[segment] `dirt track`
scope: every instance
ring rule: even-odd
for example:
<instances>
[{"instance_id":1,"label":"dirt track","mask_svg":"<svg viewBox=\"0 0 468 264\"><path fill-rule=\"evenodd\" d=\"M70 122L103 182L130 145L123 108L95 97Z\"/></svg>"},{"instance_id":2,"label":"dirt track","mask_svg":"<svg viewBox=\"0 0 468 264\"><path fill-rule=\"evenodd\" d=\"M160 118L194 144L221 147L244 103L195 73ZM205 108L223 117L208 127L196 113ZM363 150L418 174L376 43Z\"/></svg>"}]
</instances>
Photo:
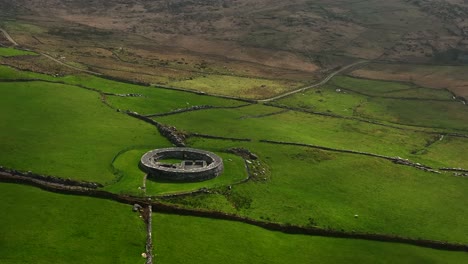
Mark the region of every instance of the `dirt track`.
<instances>
[{"instance_id":1,"label":"dirt track","mask_svg":"<svg viewBox=\"0 0 468 264\"><path fill-rule=\"evenodd\" d=\"M362 64L368 63L370 61L359 61L354 63L353 63L343 67L338 70L333 72L329 75L319 82L309 86L294 90L284 94L269 98L260 100L257 100L257 102L268 102L286 97L296 93L303 92L309 89L320 86L326 83L332 78L336 75L355 66Z\"/></svg>"},{"instance_id":2,"label":"dirt track","mask_svg":"<svg viewBox=\"0 0 468 264\"><path fill-rule=\"evenodd\" d=\"M7 39L15 46L19 46L19 44L10 36L8 32L3 29L0 28L0 30Z\"/></svg>"},{"instance_id":3,"label":"dirt track","mask_svg":"<svg viewBox=\"0 0 468 264\"><path fill-rule=\"evenodd\" d=\"M35 51L36 52L45 57L55 62L71 69L76 70L82 72L84 72L95 75L103 75L99 73L87 70L76 67L65 63L57 59L56 59L49 55L41 52ZM15 46L19 46L19 44L11 37L7 31L1 28L0 29L0 30L7 39Z\"/></svg>"}]
</instances>

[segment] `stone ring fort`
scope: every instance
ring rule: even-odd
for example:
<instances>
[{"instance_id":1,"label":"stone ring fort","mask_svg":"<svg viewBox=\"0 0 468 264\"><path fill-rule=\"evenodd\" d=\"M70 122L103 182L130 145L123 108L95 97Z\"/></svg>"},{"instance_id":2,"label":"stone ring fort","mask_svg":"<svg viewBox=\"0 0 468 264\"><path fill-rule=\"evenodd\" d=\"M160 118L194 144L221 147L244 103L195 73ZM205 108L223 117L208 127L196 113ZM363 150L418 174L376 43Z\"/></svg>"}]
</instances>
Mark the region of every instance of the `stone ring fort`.
<instances>
[{"instance_id":1,"label":"stone ring fort","mask_svg":"<svg viewBox=\"0 0 468 264\"><path fill-rule=\"evenodd\" d=\"M143 155L140 162L140 167L152 177L156 179L161 180L180 182L192 182L209 180L218 176L223 172L224 167L222 158L215 154L214 153L198 149L174 147L175 148L166 148L151 150ZM180 160L180 163L175 163L167 162L167 160Z\"/></svg>"}]
</instances>

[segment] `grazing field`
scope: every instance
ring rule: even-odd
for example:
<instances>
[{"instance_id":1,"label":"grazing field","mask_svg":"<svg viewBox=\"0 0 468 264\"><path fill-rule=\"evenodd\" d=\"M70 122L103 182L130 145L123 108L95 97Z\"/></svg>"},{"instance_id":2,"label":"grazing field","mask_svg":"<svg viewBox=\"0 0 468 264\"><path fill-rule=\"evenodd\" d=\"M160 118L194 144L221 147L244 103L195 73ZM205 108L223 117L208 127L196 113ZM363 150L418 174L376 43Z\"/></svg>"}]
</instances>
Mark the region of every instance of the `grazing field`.
<instances>
[{"instance_id":1,"label":"grazing field","mask_svg":"<svg viewBox=\"0 0 468 264\"><path fill-rule=\"evenodd\" d=\"M155 245L156 261L163 264L174 263L293 263L446 263L462 263L468 261L468 254L464 252L455 252L443 251L407 245L351 239L330 238L314 236L293 235L269 231L258 227L236 222L185 216L154 214L153 221L158 228L154 229L153 234L159 242Z\"/></svg>"},{"instance_id":2,"label":"grazing field","mask_svg":"<svg viewBox=\"0 0 468 264\"><path fill-rule=\"evenodd\" d=\"M207 194L172 201L188 206L221 208L220 198L224 195L224 210L229 211L234 204L239 214L268 221L315 226L340 230L390 234L408 237L417 237L437 240L467 243L468 229L464 223L468 217L468 211L463 201L468 198L465 190L468 186L466 179L445 174L428 173L406 166L396 166L390 161L350 154L344 154L302 147L275 145L264 143L242 143L219 140L195 139L190 140L191 147L201 147L210 150L242 146L255 152L260 158L261 163L268 168L267 174L258 176L267 180L253 181L233 187L231 191L221 190L217 193ZM209 200L204 196L218 196Z\"/></svg>"},{"instance_id":3,"label":"grazing field","mask_svg":"<svg viewBox=\"0 0 468 264\"><path fill-rule=\"evenodd\" d=\"M38 55L38 54L33 52L21 50L16 49L12 48L8 48L0 47L0 57L20 56L23 55Z\"/></svg>"},{"instance_id":4,"label":"grazing field","mask_svg":"<svg viewBox=\"0 0 468 264\"><path fill-rule=\"evenodd\" d=\"M213 109L155 118L159 122L175 126L184 131L220 136L243 138L250 138L256 140L263 139L311 144L335 148L369 152L384 155L410 158L420 162L436 163L436 160L428 160L424 157L411 154L435 139L436 135L420 132L410 131L353 120L349 120L292 111L284 112L284 110L268 106L255 105L235 109Z\"/></svg>"},{"instance_id":5,"label":"grazing field","mask_svg":"<svg viewBox=\"0 0 468 264\"><path fill-rule=\"evenodd\" d=\"M468 138L460 138L447 136L442 139L436 142L430 146L426 148L421 149L420 155L426 156L430 159L438 160L442 164L447 167L457 168L456 167L468 168L468 161L466 157L466 153L468 144ZM445 153L442 156L441 153Z\"/></svg>"},{"instance_id":6,"label":"grazing field","mask_svg":"<svg viewBox=\"0 0 468 264\"><path fill-rule=\"evenodd\" d=\"M271 97L297 88L303 84L298 82L273 80L222 75L221 75L210 75L199 77L189 80L180 81L169 83L171 86L198 90L213 94L226 95L252 99L259 99Z\"/></svg>"},{"instance_id":7,"label":"grazing field","mask_svg":"<svg viewBox=\"0 0 468 264\"><path fill-rule=\"evenodd\" d=\"M229 107L243 105L245 102L234 100L213 97L205 95L159 88L155 87L142 86L115 81L89 75L69 75L61 77L54 77L47 75L17 70L6 66L0 66L0 79L18 80L27 79L38 79L53 82L57 82L80 86L93 89L106 93L111 93L119 95L134 94L139 95L135 97L107 96L107 101L113 106L118 109L135 111L141 114L152 114L168 112L178 109L204 105Z\"/></svg>"},{"instance_id":8,"label":"grazing field","mask_svg":"<svg viewBox=\"0 0 468 264\"><path fill-rule=\"evenodd\" d=\"M0 229L2 245L1 263L9 264L14 263L21 259L23 263L111 263L139 263L144 261L139 254L144 251L144 225L137 213L133 213L130 206L99 199L50 193L33 187L0 183L2 210L10 212L0 219ZM407 263L433 262L438 263L464 263L468 257L466 253L435 250L408 245L360 240L284 234L241 223L188 216L167 215L155 213L153 217L153 236L156 241L154 248L155 260L159 263L218 263L224 261L231 263L245 263L246 261L258 263L284 263L290 261L297 263L307 263L311 261L323 263L335 263L339 262L354 263L392 263L396 261Z\"/></svg>"},{"instance_id":9,"label":"grazing field","mask_svg":"<svg viewBox=\"0 0 468 264\"><path fill-rule=\"evenodd\" d=\"M133 1L0 0L0 210L0 264L33 263L164 263L295 263L468 263L468 110L467 106L468 90L468 2L459 0L422 0L388 1L379 0L317 1L240 0L232 1ZM151 149L184 146L212 151L223 158L224 172L216 178L202 182L178 183L155 179L138 167L142 155ZM179 160L195 158L185 152ZM72 180L100 183L79 184ZM155 254L147 261L144 253Z\"/></svg>"},{"instance_id":10,"label":"grazing field","mask_svg":"<svg viewBox=\"0 0 468 264\"><path fill-rule=\"evenodd\" d=\"M453 94L444 89L437 89L420 87L412 84L398 82L378 81L339 76L334 78L331 83L325 86L279 100L275 104L319 112L331 113L344 116L361 118L411 126L432 128L449 131L468 131L468 108L458 100L453 100Z\"/></svg>"},{"instance_id":11,"label":"grazing field","mask_svg":"<svg viewBox=\"0 0 468 264\"><path fill-rule=\"evenodd\" d=\"M0 86L0 118L3 124L8 124L0 130L0 148L9 154L0 156L0 162L2 166L56 176L104 183L112 181L115 177L110 168L113 157L122 149L136 145L152 145L158 147L169 146L167 140L160 135L155 127L139 121L110 109L100 102L99 94L77 87L68 85L40 82L2 82Z\"/></svg>"},{"instance_id":12,"label":"grazing field","mask_svg":"<svg viewBox=\"0 0 468 264\"><path fill-rule=\"evenodd\" d=\"M143 221L138 217L138 213L133 213L130 206L110 201L87 197L57 194L44 191L34 187L12 184L0 183L0 190L1 210L7 213L0 218L0 242L1 248L0 263L4 264L25 263L43 264L50 263L126 263L131 264L143 262L140 254L144 251L145 235L145 227Z\"/></svg>"},{"instance_id":13,"label":"grazing field","mask_svg":"<svg viewBox=\"0 0 468 264\"><path fill-rule=\"evenodd\" d=\"M55 77L1 66L0 71L0 119L2 123L0 149L8 155L0 155L0 166L67 178L104 183L103 191L151 198L170 206L224 212L263 221L350 232L380 234L468 244L468 210L466 206L468 181L451 173L431 173L413 167L396 164L387 159L342 151L351 150L389 156L400 156L435 168L448 167L468 168L468 160L464 159L467 143L466 137L446 133L468 131L466 106L453 99L449 91L430 89L406 83L374 81L338 76L326 85L265 104L259 104L182 91L130 84L83 74ZM461 263L467 257L466 253L457 253L391 243L283 234L240 223L185 216L155 214L153 227L156 263L215 263L224 262L295 263L377 262L388 263L398 261L408 263L433 262ZM95 264L119 257L115 254L107 258L103 256L129 242L125 257L111 263L134 263L144 249L142 223L128 207L97 199L51 194L29 187L0 183L2 204L12 215L0 220L5 227L19 217L34 218L20 213L25 207L14 208L10 205L32 199L39 204L27 212L35 215L39 224L42 214L51 216L45 224L58 223L59 228L42 243L52 248L49 255L39 257L37 263L49 261L54 252L67 263L68 258L79 258L61 247L63 239L79 245L65 245L86 256L84 260ZM138 166L141 156L148 150L172 145L155 127L126 114L126 110L146 115L163 114L181 109L197 110L151 117L164 125L173 126L184 135L188 146L215 152L224 159L225 170L222 175L209 181L193 183L170 183L147 179ZM117 232L124 232L121 238L102 248L91 246L98 235L86 230L102 229L107 233L112 227L114 231L101 237L107 242ZM70 239L68 227L63 227L69 210L76 210L69 214L74 217L71 227L80 221L87 221L82 228L75 228L77 240ZM34 224L31 233L20 233L11 247L24 243L29 235L41 236L45 230ZM242 158L227 151L232 148L245 148L256 155ZM22 253L16 249L5 255L0 254L0 262L10 263ZM268 143L263 140L309 144L315 147ZM39 254L37 243L26 244L32 256ZM110 214L118 214L119 223L108 226ZM136 234L126 235L128 225L137 229ZM122 219L126 215L120 208L127 210L131 224ZM178 195L200 189L205 191L190 195ZM252 178L241 183L247 176L246 163ZM81 209L88 210L81 216L75 216ZM52 208L50 200L59 200ZM214 107L200 110L195 106ZM323 150L318 147L328 147L336 150ZM8 229L7 237L14 236Z\"/></svg>"},{"instance_id":14,"label":"grazing field","mask_svg":"<svg viewBox=\"0 0 468 264\"><path fill-rule=\"evenodd\" d=\"M134 111L145 115L162 113L197 106L205 106L230 107L243 105L245 102L201 95L185 92L164 89L150 88L146 88L138 92L144 95L140 97L126 97L110 96L106 99L111 105L118 109Z\"/></svg>"},{"instance_id":15,"label":"grazing field","mask_svg":"<svg viewBox=\"0 0 468 264\"><path fill-rule=\"evenodd\" d=\"M408 125L441 129L445 129L449 131L457 131L463 133L468 134L468 107L462 103L445 101L413 101L405 100L385 99L378 98L372 99L355 109L358 116L373 119L378 119L396 123L404 124Z\"/></svg>"}]
</instances>

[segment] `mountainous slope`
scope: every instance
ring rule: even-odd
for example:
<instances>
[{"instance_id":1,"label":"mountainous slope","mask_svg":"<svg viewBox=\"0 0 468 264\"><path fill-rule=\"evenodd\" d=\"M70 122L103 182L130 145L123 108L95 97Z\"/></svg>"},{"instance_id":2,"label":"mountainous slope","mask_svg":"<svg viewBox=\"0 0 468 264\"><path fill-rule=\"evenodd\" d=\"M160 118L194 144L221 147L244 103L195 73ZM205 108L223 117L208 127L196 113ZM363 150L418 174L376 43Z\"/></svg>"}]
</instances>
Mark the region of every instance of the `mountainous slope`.
<instances>
[{"instance_id":1,"label":"mountainous slope","mask_svg":"<svg viewBox=\"0 0 468 264\"><path fill-rule=\"evenodd\" d=\"M468 50L468 2L460 0L433 1L427 0L398 0L394 1L374 0L367 1L355 0L332 1L328 0L313 1L299 0L291 2L275 0L250 1L246 0L198 0L155 1L91 0L85 1L51 0L38 1L32 0L15 1L18 13L45 16L54 19L62 19L103 29L120 30L144 35L158 41L197 51L216 53L219 48L238 46L258 47L277 50L284 50L311 56L322 53L364 58L381 58L397 60L407 60L426 61L430 58L443 56L450 49L462 54ZM2 5L11 5L11 1L2 1Z\"/></svg>"}]
</instances>

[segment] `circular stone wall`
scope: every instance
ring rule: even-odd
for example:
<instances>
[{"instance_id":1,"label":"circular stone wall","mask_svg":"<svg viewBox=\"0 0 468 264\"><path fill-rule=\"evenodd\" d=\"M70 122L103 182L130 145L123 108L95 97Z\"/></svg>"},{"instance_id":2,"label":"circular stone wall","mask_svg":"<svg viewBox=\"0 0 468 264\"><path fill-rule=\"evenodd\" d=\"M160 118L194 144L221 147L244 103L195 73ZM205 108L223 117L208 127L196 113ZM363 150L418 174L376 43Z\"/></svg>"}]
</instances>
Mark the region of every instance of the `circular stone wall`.
<instances>
[{"instance_id":1,"label":"circular stone wall","mask_svg":"<svg viewBox=\"0 0 468 264\"><path fill-rule=\"evenodd\" d=\"M140 167L151 176L156 179L163 180L181 182L192 182L209 180L216 177L222 173L224 168L222 158L211 152L197 149L176 147L174 148L170 148L156 149L148 152L143 155L140 162ZM164 163L164 159L176 159L182 161L176 164L168 163Z\"/></svg>"}]
</instances>

